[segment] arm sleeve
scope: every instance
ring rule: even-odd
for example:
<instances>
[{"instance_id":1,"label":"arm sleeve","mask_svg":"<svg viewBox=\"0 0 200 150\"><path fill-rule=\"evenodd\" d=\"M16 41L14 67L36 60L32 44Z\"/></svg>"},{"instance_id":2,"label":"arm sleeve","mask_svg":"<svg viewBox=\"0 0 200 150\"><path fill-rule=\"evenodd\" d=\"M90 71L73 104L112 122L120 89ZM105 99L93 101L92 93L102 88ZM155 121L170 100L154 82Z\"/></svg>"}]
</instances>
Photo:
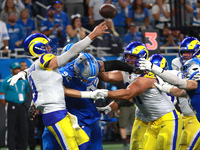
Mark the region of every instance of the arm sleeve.
<instances>
[{"instance_id":1,"label":"arm sleeve","mask_svg":"<svg viewBox=\"0 0 200 150\"><path fill-rule=\"evenodd\" d=\"M136 70L136 67L129 64L125 62L118 60L110 60L108 61L104 61L104 67L106 72L108 71L119 70L127 72L132 73Z\"/></svg>"},{"instance_id":2,"label":"arm sleeve","mask_svg":"<svg viewBox=\"0 0 200 150\"><path fill-rule=\"evenodd\" d=\"M86 37L82 40L73 45L68 51L59 56L57 56L57 59L58 67L60 67L65 64L76 55L85 49L92 41L88 36Z\"/></svg>"},{"instance_id":3,"label":"arm sleeve","mask_svg":"<svg viewBox=\"0 0 200 150\"><path fill-rule=\"evenodd\" d=\"M161 78L165 81L171 84L176 86L181 89L185 89L187 85L187 81L183 79L181 79L172 73L173 72L167 71L163 71L163 72L159 74L160 79Z\"/></svg>"}]
</instances>

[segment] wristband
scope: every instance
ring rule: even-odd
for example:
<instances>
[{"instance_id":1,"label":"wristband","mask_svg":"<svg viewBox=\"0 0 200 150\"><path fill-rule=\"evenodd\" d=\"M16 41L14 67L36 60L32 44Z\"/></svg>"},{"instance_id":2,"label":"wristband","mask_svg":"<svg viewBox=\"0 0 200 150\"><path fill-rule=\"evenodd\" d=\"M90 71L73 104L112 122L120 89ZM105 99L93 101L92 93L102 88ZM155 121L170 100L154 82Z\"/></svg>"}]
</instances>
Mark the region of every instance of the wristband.
<instances>
[{"instance_id":1,"label":"wristband","mask_svg":"<svg viewBox=\"0 0 200 150\"><path fill-rule=\"evenodd\" d=\"M5 46L5 49L9 49L9 46Z\"/></svg>"},{"instance_id":2,"label":"wristband","mask_svg":"<svg viewBox=\"0 0 200 150\"><path fill-rule=\"evenodd\" d=\"M91 98L91 91L81 91L81 98Z\"/></svg>"}]
</instances>

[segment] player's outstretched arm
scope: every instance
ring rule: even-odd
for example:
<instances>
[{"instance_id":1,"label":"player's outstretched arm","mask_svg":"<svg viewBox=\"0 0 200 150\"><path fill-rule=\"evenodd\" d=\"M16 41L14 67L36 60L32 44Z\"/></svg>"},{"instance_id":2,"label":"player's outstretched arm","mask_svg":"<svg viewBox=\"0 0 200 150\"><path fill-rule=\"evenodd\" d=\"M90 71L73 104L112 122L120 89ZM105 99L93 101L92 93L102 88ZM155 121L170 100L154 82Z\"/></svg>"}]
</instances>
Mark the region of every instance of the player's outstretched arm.
<instances>
[{"instance_id":1,"label":"player's outstretched arm","mask_svg":"<svg viewBox=\"0 0 200 150\"><path fill-rule=\"evenodd\" d=\"M131 73L134 73L132 72L137 73L139 70L140 69L130 64L123 61L117 60L109 60L107 61L103 61L103 63L101 63L101 71L105 71L106 72L115 70L119 70Z\"/></svg>"},{"instance_id":2,"label":"player's outstretched arm","mask_svg":"<svg viewBox=\"0 0 200 150\"><path fill-rule=\"evenodd\" d=\"M196 89L197 89L198 83L196 81L181 79L169 71L165 70L150 62L149 60L141 59L139 62L139 68L142 70L148 70L152 72L157 75L165 81L171 84L176 86L181 89L191 90Z\"/></svg>"},{"instance_id":3,"label":"player's outstretched arm","mask_svg":"<svg viewBox=\"0 0 200 150\"><path fill-rule=\"evenodd\" d=\"M59 56L53 58L50 62L48 68L53 70L54 69L55 69L65 64L75 56L82 51L88 46L90 45L93 40L97 37L103 35L101 34L110 33L106 31L108 28L105 24L105 22L102 22L102 23L95 27L93 31L87 36L83 39L75 44L66 52Z\"/></svg>"},{"instance_id":4,"label":"player's outstretched arm","mask_svg":"<svg viewBox=\"0 0 200 150\"><path fill-rule=\"evenodd\" d=\"M182 89L180 89L165 82L161 84L157 83L154 83L154 84L159 90L177 97L186 97L187 95L186 96L186 91Z\"/></svg>"},{"instance_id":5,"label":"player's outstretched arm","mask_svg":"<svg viewBox=\"0 0 200 150\"><path fill-rule=\"evenodd\" d=\"M101 92L105 92L105 93L109 90L103 89L99 89L95 91L79 91L74 89L66 88L64 86L64 90L65 96L79 98L87 98L96 100L101 99L105 99L105 98L107 95L101 93Z\"/></svg>"}]
</instances>

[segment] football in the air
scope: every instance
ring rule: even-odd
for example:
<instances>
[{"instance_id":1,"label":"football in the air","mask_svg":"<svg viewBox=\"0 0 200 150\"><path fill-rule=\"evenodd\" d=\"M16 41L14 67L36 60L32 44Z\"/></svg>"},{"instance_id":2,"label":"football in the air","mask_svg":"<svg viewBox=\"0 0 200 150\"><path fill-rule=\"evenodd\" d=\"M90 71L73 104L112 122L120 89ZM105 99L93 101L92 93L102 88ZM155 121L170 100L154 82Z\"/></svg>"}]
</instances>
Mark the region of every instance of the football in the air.
<instances>
[{"instance_id":1,"label":"football in the air","mask_svg":"<svg viewBox=\"0 0 200 150\"><path fill-rule=\"evenodd\" d=\"M115 18L118 12L116 7L114 5L110 4L104 4L100 7L99 12L102 17L107 19L111 19Z\"/></svg>"}]
</instances>

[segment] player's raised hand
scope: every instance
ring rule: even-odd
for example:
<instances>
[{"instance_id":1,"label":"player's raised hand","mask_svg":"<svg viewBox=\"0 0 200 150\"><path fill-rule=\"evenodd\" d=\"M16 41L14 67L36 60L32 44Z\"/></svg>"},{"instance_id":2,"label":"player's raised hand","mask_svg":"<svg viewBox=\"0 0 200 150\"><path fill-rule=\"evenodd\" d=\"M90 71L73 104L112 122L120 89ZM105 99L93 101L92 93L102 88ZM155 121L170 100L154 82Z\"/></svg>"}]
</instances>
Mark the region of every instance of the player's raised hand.
<instances>
[{"instance_id":1,"label":"player's raised hand","mask_svg":"<svg viewBox=\"0 0 200 150\"><path fill-rule=\"evenodd\" d=\"M10 83L11 86L15 85L20 78L24 80L26 79L26 72L22 71L17 74L13 76L9 79L8 80L7 82L11 82Z\"/></svg>"},{"instance_id":2,"label":"player's raised hand","mask_svg":"<svg viewBox=\"0 0 200 150\"><path fill-rule=\"evenodd\" d=\"M87 36L92 40L94 40L97 36L101 36L106 33L108 34L110 32L106 31L108 28L106 25L106 22L105 21L99 24L99 25L94 28L94 30Z\"/></svg>"}]
</instances>

